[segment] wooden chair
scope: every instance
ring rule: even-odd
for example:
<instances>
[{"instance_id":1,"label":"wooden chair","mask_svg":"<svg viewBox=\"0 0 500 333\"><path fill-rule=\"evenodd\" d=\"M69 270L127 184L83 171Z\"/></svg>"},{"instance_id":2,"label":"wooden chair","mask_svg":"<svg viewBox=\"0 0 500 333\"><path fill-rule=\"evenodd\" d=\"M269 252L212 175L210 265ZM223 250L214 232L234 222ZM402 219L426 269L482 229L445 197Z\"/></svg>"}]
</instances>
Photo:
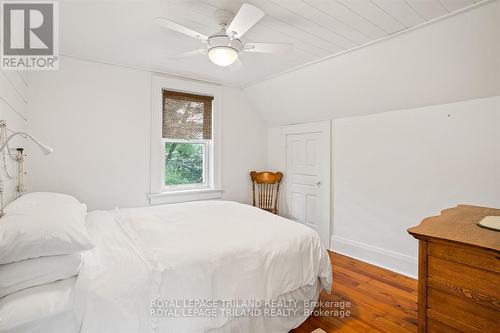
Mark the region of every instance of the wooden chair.
<instances>
[{"instance_id":1,"label":"wooden chair","mask_svg":"<svg viewBox=\"0 0 500 333\"><path fill-rule=\"evenodd\" d=\"M255 206L275 214L278 214L278 199L279 187L283 174L280 172L272 173L274 172L259 172L253 171L249 173L252 182L253 198L253 206Z\"/></svg>"}]
</instances>

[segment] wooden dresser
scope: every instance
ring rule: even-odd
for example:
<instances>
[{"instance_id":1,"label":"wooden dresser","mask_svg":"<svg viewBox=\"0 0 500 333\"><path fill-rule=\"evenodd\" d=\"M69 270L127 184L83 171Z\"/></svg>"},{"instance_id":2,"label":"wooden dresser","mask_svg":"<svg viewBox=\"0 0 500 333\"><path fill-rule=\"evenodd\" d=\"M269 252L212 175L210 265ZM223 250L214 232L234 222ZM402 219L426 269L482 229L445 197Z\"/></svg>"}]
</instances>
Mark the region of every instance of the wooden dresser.
<instances>
[{"instance_id":1,"label":"wooden dresser","mask_svg":"<svg viewBox=\"0 0 500 333\"><path fill-rule=\"evenodd\" d=\"M418 332L500 332L500 232L482 228L476 225L484 216L500 216L500 209L495 209L462 205L443 211L440 216L426 218L418 226L408 229L409 233L419 240L419 305Z\"/></svg>"}]
</instances>

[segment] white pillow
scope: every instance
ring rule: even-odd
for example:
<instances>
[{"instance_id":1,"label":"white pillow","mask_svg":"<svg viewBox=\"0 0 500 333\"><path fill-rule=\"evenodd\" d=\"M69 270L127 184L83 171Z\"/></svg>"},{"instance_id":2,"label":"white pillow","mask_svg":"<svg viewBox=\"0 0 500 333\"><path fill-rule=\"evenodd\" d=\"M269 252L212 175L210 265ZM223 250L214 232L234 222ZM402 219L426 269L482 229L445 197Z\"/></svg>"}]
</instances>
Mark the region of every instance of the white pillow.
<instances>
[{"instance_id":1,"label":"white pillow","mask_svg":"<svg viewBox=\"0 0 500 333\"><path fill-rule=\"evenodd\" d=\"M24 208L39 205L53 205L80 204L80 201L74 197L70 195L60 193L46 192L32 192L23 195L12 202L3 210L6 212L13 211Z\"/></svg>"},{"instance_id":2,"label":"white pillow","mask_svg":"<svg viewBox=\"0 0 500 333\"><path fill-rule=\"evenodd\" d=\"M55 256L49 256L26 260L8 264L0 265L0 298L23 289L60 280L69 278L78 274L83 262L83 256L81 252L72 254Z\"/></svg>"},{"instance_id":3,"label":"white pillow","mask_svg":"<svg viewBox=\"0 0 500 333\"><path fill-rule=\"evenodd\" d=\"M74 314L74 292L75 278L68 279L23 290L0 299L0 332L57 332L49 329L49 327L58 327L58 332L77 332L76 318ZM61 327L62 322L66 325Z\"/></svg>"},{"instance_id":4,"label":"white pillow","mask_svg":"<svg viewBox=\"0 0 500 333\"><path fill-rule=\"evenodd\" d=\"M68 254L90 249L94 246L88 234L85 223L87 209L85 205L71 200L67 196L54 194L49 196L32 194L18 199L6 207L5 216L0 219L0 264L4 264L44 256Z\"/></svg>"}]
</instances>

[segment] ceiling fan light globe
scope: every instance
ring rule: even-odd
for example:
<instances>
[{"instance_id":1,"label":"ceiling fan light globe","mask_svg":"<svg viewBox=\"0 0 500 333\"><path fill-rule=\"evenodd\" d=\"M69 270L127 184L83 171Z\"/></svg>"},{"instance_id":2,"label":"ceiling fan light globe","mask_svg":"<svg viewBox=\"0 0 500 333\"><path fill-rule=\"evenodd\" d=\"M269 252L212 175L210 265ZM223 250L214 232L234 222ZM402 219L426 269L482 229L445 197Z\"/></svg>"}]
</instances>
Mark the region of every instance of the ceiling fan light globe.
<instances>
[{"instance_id":1,"label":"ceiling fan light globe","mask_svg":"<svg viewBox=\"0 0 500 333\"><path fill-rule=\"evenodd\" d=\"M228 66L234 63L238 58L238 52L234 48L228 47L213 47L208 52L208 56L211 61L215 64L222 67Z\"/></svg>"}]
</instances>

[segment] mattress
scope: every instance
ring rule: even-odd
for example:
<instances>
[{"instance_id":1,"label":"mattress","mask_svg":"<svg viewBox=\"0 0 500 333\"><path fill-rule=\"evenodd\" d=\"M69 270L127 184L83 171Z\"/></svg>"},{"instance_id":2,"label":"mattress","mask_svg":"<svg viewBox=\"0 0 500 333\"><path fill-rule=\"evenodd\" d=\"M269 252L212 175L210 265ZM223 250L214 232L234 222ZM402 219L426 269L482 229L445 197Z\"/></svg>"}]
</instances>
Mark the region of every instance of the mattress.
<instances>
[{"instance_id":1,"label":"mattress","mask_svg":"<svg viewBox=\"0 0 500 333\"><path fill-rule=\"evenodd\" d=\"M314 306L303 301L317 299L320 289L330 290L331 282L331 268L327 252L322 246L318 234L308 227L247 205L225 201L203 201L154 207L90 212L87 218L88 229L97 246L86 253L84 265L77 280L75 289L78 318L81 322L81 332L256 332L286 332L301 323L308 315L301 310ZM280 300L299 300L298 313L272 315L257 312L244 312L242 307L252 303L253 309L263 304L284 305L267 301ZM208 310L202 314L186 312L186 307ZM157 310L161 302L161 310L176 310L176 313Z\"/></svg>"}]
</instances>

